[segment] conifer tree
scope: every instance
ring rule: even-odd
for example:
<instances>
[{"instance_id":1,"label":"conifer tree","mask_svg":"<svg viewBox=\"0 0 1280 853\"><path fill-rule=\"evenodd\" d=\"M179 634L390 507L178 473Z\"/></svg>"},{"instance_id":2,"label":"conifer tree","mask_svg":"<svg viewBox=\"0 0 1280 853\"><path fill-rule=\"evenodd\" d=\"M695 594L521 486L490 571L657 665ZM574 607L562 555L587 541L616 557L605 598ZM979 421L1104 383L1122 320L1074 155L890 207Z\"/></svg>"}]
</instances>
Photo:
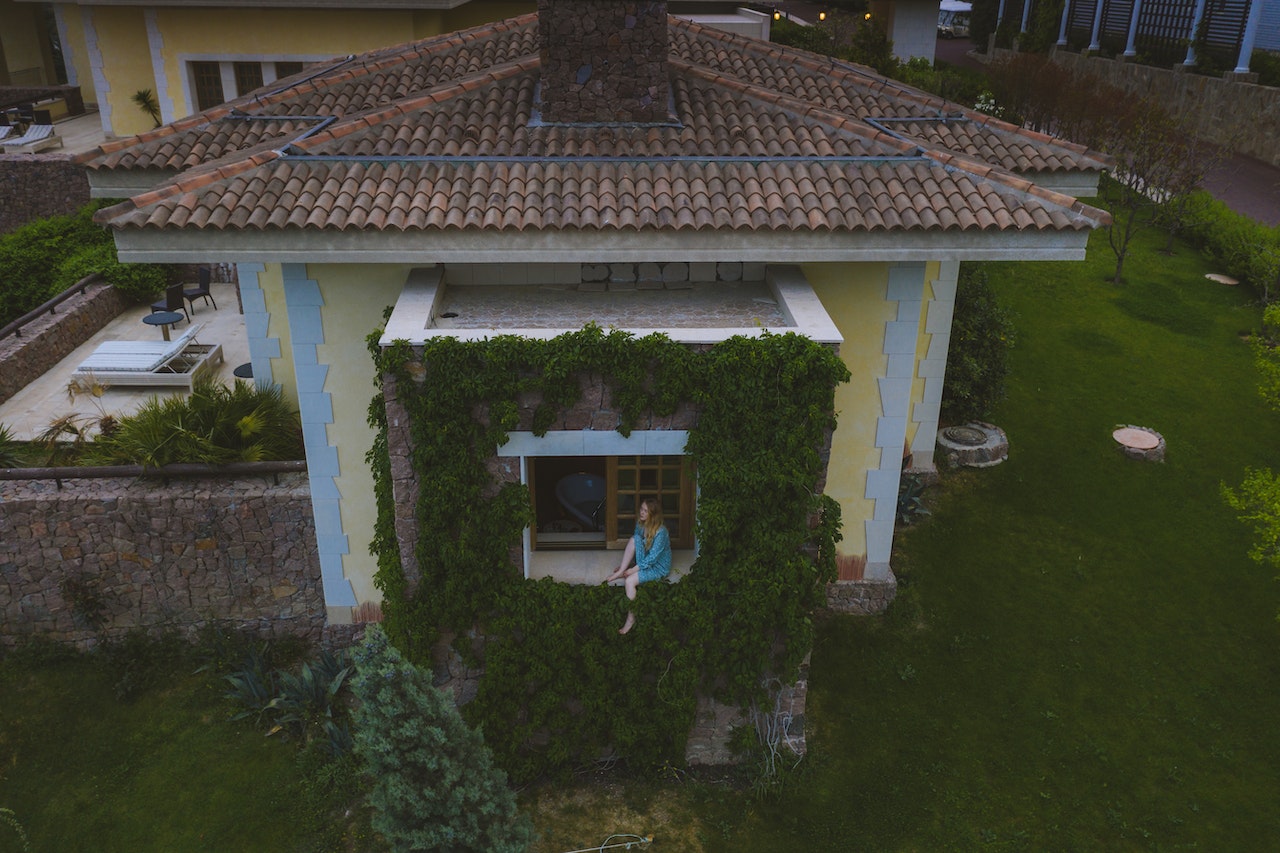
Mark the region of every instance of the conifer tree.
<instances>
[{"instance_id":1,"label":"conifer tree","mask_svg":"<svg viewBox=\"0 0 1280 853\"><path fill-rule=\"evenodd\" d=\"M534 838L529 818L520 814L504 773L493 765L491 753L478 732L467 726L448 695L433 686L428 675L402 658L379 626L371 625L355 656L358 671L352 686L359 703L355 713L354 746L374 784L369 800L376 810L373 825L397 851L498 852L526 850Z\"/></svg>"}]
</instances>

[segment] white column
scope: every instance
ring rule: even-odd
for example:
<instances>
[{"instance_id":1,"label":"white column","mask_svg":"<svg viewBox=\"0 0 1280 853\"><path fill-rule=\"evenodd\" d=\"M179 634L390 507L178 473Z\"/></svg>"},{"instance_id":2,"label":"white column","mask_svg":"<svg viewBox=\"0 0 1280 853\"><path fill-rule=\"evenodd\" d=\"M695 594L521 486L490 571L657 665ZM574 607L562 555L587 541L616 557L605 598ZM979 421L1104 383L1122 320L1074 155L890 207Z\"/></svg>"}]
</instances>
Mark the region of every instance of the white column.
<instances>
[{"instance_id":1,"label":"white column","mask_svg":"<svg viewBox=\"0 0 1280 853\"><path fill-rule=\"evenodd\" d=\"M65 17L64 5L59 3L52 6L59 42L62 47L64 66L67 76L68 85L75 86L80 85L76 64L72 60L72 53L71 44Z\"/></svg>"},{"instance_id":2,"label":"white column","mask_svg":"<svg viewBox=\"0 0 1280 853\"><path fill-rule=\"evenodd\" d=\"M886 323L883 351L887 358L886 374L878 380L882 413L877 421L875 445L880 452L880 467L868 471L864 496L874 502L873 517L865 522L867 561L864 577L869 580L886 580L892 576L889 563L896 517L897 499L910 405L910 401L923 308L925 264L921 263L903 263L890 266L886 299L898 305L895 320Z\"/></svg>"},{"instance_id":3,"label":"white column","mask_svg":"<svg viewBox=\"0 0 1280 853\"><path fill-rule=\"evenodd\" d=\"M1136 56L1136 36L1138 27L1141 5L1141 0L1134 0L1128 31L1126 49L1123 55L1127 57L1131 57Z\"/></svg>"},{"instance_id":4,"label":"white column","mask_svg":"<svg viewBox=\"0 0 1280 853\"><path fill-rule=\"evenodd\" d=\"M924 331L929 337L927 350L918 361L917 376L924 384L922 399L913 405L911 419L917 426L911 449L914 469L931 469L935 468L934 457L956 294L959 266L957 261L941 262L938 277L931 282L932 296L924 305Z\"/></svg>"},{"instance_id":5,"label":"white column","mask_svg":"<svg viewBox=\"0 0 1280 853\"><path fill-rule=\"evenodd\" d=\"M1195 9L1189 31L1187 35L1188 45L1188 50L1183 65L1186 66L1193 66L1196 64L1195 43L1196 33L1203 18L1206 4L1206 0L1197 0Z\"/></svg>"},{"instance_id":6,"label":"white column","mask_svg":"<svg viewBox=\"0 0 1280 853\"><path fill-rule=\"evenodd\" d=\"M1087 51L1091 53L1101 49L1100 42L1100 32L1103 13L1104 0L1096 0L1096 4L1091 39Z\"/></svg>"},{"instance_id":7,"label":"white column","mask_svg":"<svg viewBox=\"0 0 1280 853\"><path fill-rule=\"evenodd\" d=\"M1071 8L1071 0L1065 0L1060 23L1060 31L1057 46L1064 47L1067 45L1067 34L1068 24Z\"/></svg>"},{"instance_id":8,"label":"white column","mask_svg":"<svg viewBox=\"0 0 1280 853\"><path fill-rule=\"evenodd\" d=\"M91 73L95 87L101 124L104 132L109 138L115 136L112 124L112 108L109 97L110 90L103 66L103 58L94 21L93 7L85 6L81 10L85 38Z\"/></svg>"},{"instance_id":9,"label":"white column","mask_svg":"<svg viewBox=\"0 0 1280 853\"><path fill-rule=\"evenodd\" d=\"M1243 37L1236 67L1233 73L1242 74L1248 73L1250 69L1250 62L1263 7L1265 0L1250 0L1249 11L1246 28Z\"/></svg>"},{"instance_id":10,"label":"white column","mask_svg":"<svg viewBox=\"0 0 1280 853\"><path fill-rule=\"evenodd\" d=\"M148 44L155 86L155 96L160 108L160 119L162 124L167 124L173 121L175 116L167 78L163 53L163 37L157 19L158 14L156 8L145 8L144 15Z\"/></svg>"},{"instance_id":11,"label":"white column","mask_svg":"<svg viewBox=\"0 0 1280 853\"><path fill-rule=\"evenodd\" d=\"M322 310L324 301L317 281L307 278L305 264L282 264L282 273L304 443L326 607L332 622L349 621L349 609L358 603L343 566L344 557L350 553L348 537L343 528L341 509L342 496L336 482L341 472L337 449L328 440L328 428L334 421L331 395L323 389L329 366L318 361L318 350L325 343Z\"/></svg>"},{"instance_id":12,"label":"white column","mask_svg":"<svg viewBox=\"0 0 1280 853\"><path fill-rule=\"evenodd\" d=\"M1031 0L1022 0L1023 4L1020 33L1026 33L1028 25L1030 8L1031 8Z\"/></svg>"}]
</instances>

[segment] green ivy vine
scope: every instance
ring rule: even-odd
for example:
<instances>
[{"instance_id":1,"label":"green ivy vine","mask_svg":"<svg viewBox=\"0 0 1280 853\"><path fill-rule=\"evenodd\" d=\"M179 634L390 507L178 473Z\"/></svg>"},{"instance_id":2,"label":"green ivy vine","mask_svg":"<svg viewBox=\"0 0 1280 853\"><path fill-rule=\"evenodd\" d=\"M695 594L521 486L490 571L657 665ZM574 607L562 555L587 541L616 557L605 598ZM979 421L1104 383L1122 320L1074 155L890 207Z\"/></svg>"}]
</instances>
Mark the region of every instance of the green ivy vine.
<instances>
[{"instance_id":1,"label":"green ivy vine","mask_svg":"<svg viewBox=\"0 0 1280 853\"><path fill-rule=\"evenodd\" d=\"M417 561L421 580L410 595L395 534L385 407L381 390L369 408L378 437L368 456L377 484L378 526L372 548L378 560L377 584L383 594L384 627L404 654L424 665L441 630L456 635L455 649L485 670L477 697L463 708L471 724L481 726L501 765L518 781L590 764L610 748L637 764L681 763L699 692L735 703L758 697L764 674L792 677L813 642L812 611L823 603L825 583L833 579L840 524L838 503L814 491L823 470L822 451L835 424L834 388L850 376L834 351L794 334L736 337L714 346L691 348L658 333L641 338L592 326L545 341L503 336L479 342L437 337L417 351L403 341L381 349L376 332L368 340L380 377L390 375L409 417L413 467L419 481ZM603 377L625 436L647 415L666 416L688 401L700 411L686 449L698 467L699 495L695 521L700 556L680 583L642 585L636 605L638 628L623 638L615 632L628 607L619 588L526 580L509 557L533 515L526 486L497 482L486 465L521 419L541 436L580 398L583 378Z\"/></svg>"}]
</instances>

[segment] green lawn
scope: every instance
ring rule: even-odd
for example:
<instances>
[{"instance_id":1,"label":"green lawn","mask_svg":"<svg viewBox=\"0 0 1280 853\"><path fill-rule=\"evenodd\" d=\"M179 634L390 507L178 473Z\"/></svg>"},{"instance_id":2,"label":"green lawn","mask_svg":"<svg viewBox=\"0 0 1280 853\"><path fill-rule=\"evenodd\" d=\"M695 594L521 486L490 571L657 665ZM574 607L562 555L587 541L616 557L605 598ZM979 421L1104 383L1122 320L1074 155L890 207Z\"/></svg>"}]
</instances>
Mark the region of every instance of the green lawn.
<instances>
[{"instance_id":1,"label":"green lawn","mask_svg":"<svg viewBox=\"0 0 1280 853\"><path fill-rule=\"evenodd\" d=\"M1019 335L1008 398L992 417L1010 436L1010 460L994 469L953 473L928 494L933 516L898 537L899 600L885 618L828 618L814 652L808 722L811 758L775 798L762 800L729 783L617 776L522 792L551 853L600 844L611 832L654 833L654 850L759 851L826 850L1261 850L1280 838L1280 660L1277 653L1280 582L1245 557L1249 535L1219 499L1219 482L1237 483L1246 465L1280 467L1279 417L1258 400L1250 352L1240 336L1260 322L1249 293L1204 281L1206 267L1189 251L1169 260L1158 254L1159 239L1139 238L1124 287L1112 287L1105 235L1096 234L1088 263L993 265L992 284L1015 315ZM37 678L19 666L0 666L0 806L16 810L38 851L367 849L359 842L307 829L327 819L306 798L296 750L226 720L205 686L186 680L123 705L113 698L111 677L82 662L47 667ZM1169 441L1166 464L1139 463L1120 456L1109 434L1121 422L1153 427ZM0 823L0 852L18 848Z\"/></svg>"},{"instance_id":2,"label":"green lawn","mask_svg":"<svg viewBox=\"0 0 1280 853\"><path fill-rule=\"evenodd\" d=\"M1239 335L1259 323L1248 294L1207 282L1195 256L1162 257L1144 240L1121 289L1105 282L1111 259L1100 233L1087 263L993 266L992 285L1018 318L1010 396L992 418L1010 434L1010 460L996 468L950 475L935 495L934 517L903 536L895 563L904 589L888 618L830 620L815 651L810 709L816 766L778 805L756 808L723 849L766 850L845 844L869 850L1005 849L1050 850L1149 849L1249 850L1280 838L1280 660L1276 655L1280 590L1270 572L1246 560L1247 534L1219 498L1219 482L1236 483L1247 464L1280 467L1277 420L1258 400L1250 353ZM1121 422L1153 427L1169 442L1166 464L1139 463L1120 456L1109 434Z\"/></svg>"}]
</instances>

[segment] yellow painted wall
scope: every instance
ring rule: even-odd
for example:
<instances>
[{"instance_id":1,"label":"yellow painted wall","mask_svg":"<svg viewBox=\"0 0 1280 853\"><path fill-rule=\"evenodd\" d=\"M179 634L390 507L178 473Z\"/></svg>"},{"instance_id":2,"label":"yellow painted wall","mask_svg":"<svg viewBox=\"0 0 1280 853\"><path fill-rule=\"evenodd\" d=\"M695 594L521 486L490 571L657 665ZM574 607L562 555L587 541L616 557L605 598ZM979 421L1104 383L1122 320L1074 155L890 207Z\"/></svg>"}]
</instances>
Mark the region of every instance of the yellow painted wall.
<instances>
[{"instance_id":1,"label":"yellow painted wall","mask_svg":"<svg viewBox=\"0 0 1280 853\"><path fill-rule=\"evenodd\" d=\"M47 44L43 42L44 30L42 23L37 18L39 7L26 3L16 3L11 0L0 0L0 38L7 74L19 76L10 78L13 85L51 85L56 83Z\"/></svg>"},{"instance_id":2,"label":"yellow painted wall","mask_svg":"<svg viewBox=\"0 0 1280 853\"><path fill-rule=\"evenodd\" d=\"M288 323L287 310L283 287L282 268L280 264L266 264L264 270L258 275L259 285L264 293L265 306L269 316L267 337L279 339L281 357L271 359L272 380L282 387L284 395L295 408L299 405L296 383L296 374L292 357L291 335Z\"/></svg>"},{"instance_id":3,"label":"yellow painted wall","mask_svg":"<svg viewBox=\"0 0 1280 853\"><path fill-rule=\"evenodd\" d=\"M412 12L374 11L179 8L164 7L157 10L157 23L163 39L164 68L175 119L195 112L194 93L188 98L187 62L194 56L222 60L270 61L294 57L317 58L339 57L394 45L412 40ZM236 92L225 91L228 100L238 96Z\"/></svg>"},{"instance_id":4,"label":"yellow painted wall","mask_svg":"<svg viewBox=\"0 0 1280 853\"><path fill-rule=\"evenodd\" d=\"M865 498L866 471L881 467L881 451L875 447L877 420L881 416L878 378L885 376L888 360L884 353L885 323L896 319L897 304L887 302L888 264L856 264L818 263L802 265L802 270L844 339L839 354L851 373L851 381L837 388L835 400L839 423L834 434L825 492L840 503L844 525L840 553L858 557L866 552L866 532L862 520L873 516L874 503Z\"/></svg>"},{"instance_id":5,"label":"yellow painted wall","mask_svg":"<svg viewBox=\"0 0 1280 853\"><path fill-rule=\"evenodd\" d=\"M156 90L145 26L143 9L135 7L94 6L89 9L102 53L103 74L107 82L107 91L96 93L100 106L104 101L110 105L113 132L119 136L131 136L151 129L154 125L145 112L131 101L132 94L142 89Z\"/></svg>"},{"instance_id":6,"label":"yellow painted wall","mask_svg":"<svg viewBox=\"0 0 1280 853\"><path fill-rule=\"evenodd\" d=\"M68 73L74 68L76 73L76 82L80 88L83 101L86 105L97 104L98 97L86 46L82 11L78 6L67 4L60 6L64 23L66 37L62 46Z\"/></svg>"},{"instance_id":7,"label":"yellow painted wall","mask_svg":"<svg viewBox=\"0 0 1280 853\"><path fill-rule=\"evenodd\" d=\"M933 335L925 330L929 303L936 298L933 288L933 283L940 273L940 264L935 261L926 263L924 292L925 310L922 311L916 349L916 360L913 369L913 378L909 405L906 437L907 445L911 446L914 442L919 426L913 419L915 405L923 402L925 385L925 379L920 377L919 363L928 353Z\"/></svg>"},{"instance_id":8,"label":"yellow painted wall","mask_svg":"<svg viewBox=\"0 0 1280 853\"><path fill-rule=\"evenodd\" d=\"M510 0L506 2L492 2L492 0L473 0L443 14L442 29L436 32L449 32L472 27L488 22L526 14L536 11L537 4L528 0L521 2ZM420 38L437 33L424 33Z\"/></svg>"},{"instance_id":9,"label":"yellow painted wall","mask_svg":"<svg viewBox=\"0 0 1280 853\"><path fill-rule=\"evenodd\" d=\"M307 275L318 282L324 302L323 317L325 343L317 348L317 361L328 366L324 390L332 395L334 421L328 428L328 443L338 448L340 472L337 485L342 498L341 509L343 529L348 538L349 553L344 557L344 574L352 585L358 602L381 601L381 594L372 583L377 563L369 551L376 519L373 476L364 458L375 437L366 422L367 406L375 393L373 363L366 346L366 335L383 325L383 311L397 301L410 267L393 265L307 265Z\"/></svg>"},{"instance_id":10,"label":"yellow painted wall","mask_svg":"<svg viewBox=\"0 0 1280 853\"><path fill-rule=\"evenodd\" d=\"M374 10L348 10L156 7L156 22L162 38L162 64L175 119L196 111L189 90L187 62L193 57L253 61L330 58L384 48L534 10L535 4L528 2L472 2L449 12ZM124 137L150 128L145 116L127 99L141 87L159 92L141 9L97 6L93 10L113 111L114 133ZM81 78L91 77L87 55L74 54ZM67 6L68 18L78 18L78 7ZM237 96L228 90L227 99Z\"/></svg>"}]
</instances>

